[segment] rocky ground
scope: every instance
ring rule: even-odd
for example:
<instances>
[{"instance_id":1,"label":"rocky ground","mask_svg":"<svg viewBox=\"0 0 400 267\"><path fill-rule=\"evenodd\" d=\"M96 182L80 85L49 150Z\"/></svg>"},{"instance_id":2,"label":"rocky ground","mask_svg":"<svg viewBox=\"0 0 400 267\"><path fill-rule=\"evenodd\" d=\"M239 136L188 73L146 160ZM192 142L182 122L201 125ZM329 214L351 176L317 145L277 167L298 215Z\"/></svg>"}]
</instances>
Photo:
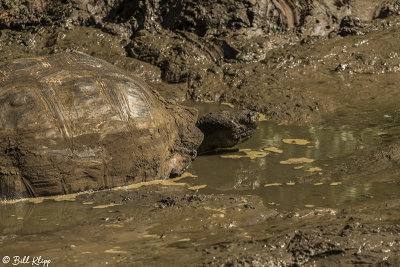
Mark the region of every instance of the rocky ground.
<instances>
[{"instance_id":1,"label":"rocky ground","mask_svg":"<svg viewBox=\"0 0 400 267\"><path fill-rule=\"evenodd\" d=\"M179 101L187 100L224 102L263 113L267 119L289 124L303 124L325 121L341 122L378 123L368 115L383 109L394 122L399 121L397 116L400 76L400 2L395 0L368 1L364 0L304 0L222 1L212 0L190 1L148 0L141 1L113 0L96 1L92 0L0 0L0 60L41 55L74 49L105 60L117 66L139 75L165 97ZM43 245L43 251L57 260L95 264L119 260L119 264L128 266L132 263L154 265L161 259L172 264L178 256L183 265L250 266L354 266L400 266L399 251L399 201L394 199L338 210L306 209L294 212L286 212L269 209L257 198L222 195L204 195L172 190L166 194L163 187L120 194L103 193L78 200L92 201L96 204L117 203L125 217L112 213L108 218L124 225L120 230L111 231L101 227L105 222L94 216L73 226L57 230L66 236L71 235L75 247L62 239L51 249ZM398 165L400 159L398 138L393 132L393 143L377 143L376 149L358 153L332 171L332 175L350 177L355 174L377 173ZM161 223L146 234L159 235L151 242L142 237L128 239L139 243L150 242L156 250L149 254L149 248L132 245L131 249L143 252L130 256L121 253L113 258L101 252L110 248L100 247L97 254L76 256L75 246L82 252L93 249L94 239L80 240L77 233L87 232L107 244L128 234L129 230L142 231L140 227L154 221ZM9 252L21 247L26 237L10 234L3 230L2 243ZM132 210L137 207L137 219L132 221ZM205 229L214 234L203 239ZM169 232L177 233L175 237L169 240ZM194 244L185 244L188 235ZM34 234L29 246L36 243ZM185 226L186 217L191 221ZM185 256L189 250L191 257Z\"/></svg>"}]
</instances>

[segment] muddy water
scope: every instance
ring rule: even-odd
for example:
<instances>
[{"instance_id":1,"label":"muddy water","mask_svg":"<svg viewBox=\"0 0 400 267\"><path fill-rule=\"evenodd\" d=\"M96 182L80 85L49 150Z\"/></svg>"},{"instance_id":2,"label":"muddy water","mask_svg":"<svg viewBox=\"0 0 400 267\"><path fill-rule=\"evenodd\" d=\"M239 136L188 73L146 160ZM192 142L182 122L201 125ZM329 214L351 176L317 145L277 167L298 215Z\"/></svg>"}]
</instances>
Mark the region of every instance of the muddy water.
<instances>
[{"instance_id":1,"label":"muddy water","mask_svg":"<svg viewBox=\"0 0 400 267\"><path fill-rule=\"evenodd\" d=\"M249 140L239 145L239 152L220 155L199 156L187 171L198 177L184 180L194 186L205 186L200 189L202 193L234 193L256 195L261 196L266 204L280 209L289 210L305 207L339 208L357 204L383 200L391 196L396 197L400 189L400 182L396 171L376 175L352 176L351 178L337 177L333 171L339 165L347 161L352 154L360 154L380 141L390 142L397 137L398 127L395 122L395 115L382 112L372 115L381 118L380 124L370 123L366 126L359 122L351 124L340 124L354 121L349 118L328 124L301 126L285 126L265 121L261 121L255 135ZM227 105L207 104L196 104L201 114L220 109L229 109ZM353 114L359 118L367 117L371 121L371 112L365 111L364 114Z\"/></svg>"},{"instance_id":2,"label":"muddy water","mask_svg":"<svg viewBox=\"0 0 400 267\"><path fill-rule=\"evenodd\" d=\"M347 174L340 166L377 144L394 140L398 131L398 120L400 112L393 110L368 111L364 114L356 113L332 120L328 124L312 125L304 127L278 125L270 122L261 121L255 135L249 140L239 145L239 152L198 157L183 176L171 180L151 182L113 190L51 198L41 198L15 202L1 203L0 208L0 256L40 256L53 262L48 266L161 266L188 266L207 265L213 261L217 266L227 261L231 255L241 255L247 248L261 264L267 262L269 256L278 265L289 265L293 263L292 252L274 250L274 247L286 248L292 231L301 228L303 232L335 219L334 224L347 225L346 215L336 215L340 210L353 207L372 208L379 218L392 224L399 223L398 216L392 216L397 211L373 208L376 203L393 203L395 210L400 186L398 167L387 168L377 174ZM391 235L386 234L384 242L380 235L371 241L373 245L382 244L381 251L392 251L397 245L397 231ZM190 103L204 113L221 109L230 110L230 105L200 104ZM366 229L360 235L350 239L364 243ZM352 250L353 244L346 245L347 239L337 239L347 249ZM327 233L338 230L326 224L322 229ZM304 251L309 249L303 244L298 250ZM265 247L271 247L271 251L265 252ZM358 118L357 123L353 123L354 117ZM352 235L358 235L355 229Z\"/></svg>"}]
</instances>

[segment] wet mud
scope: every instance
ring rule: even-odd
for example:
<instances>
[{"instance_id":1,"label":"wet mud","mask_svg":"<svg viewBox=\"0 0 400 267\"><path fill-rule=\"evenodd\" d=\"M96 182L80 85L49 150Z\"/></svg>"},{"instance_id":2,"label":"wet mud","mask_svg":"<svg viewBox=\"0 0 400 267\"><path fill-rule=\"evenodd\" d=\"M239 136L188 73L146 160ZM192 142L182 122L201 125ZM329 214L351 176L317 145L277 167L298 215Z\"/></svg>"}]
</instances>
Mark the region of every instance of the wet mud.
<instances>
[{"instance_id":1,"label":"wet mud","mask_svg":"<svg viewBox=\"0 0 400 267\"><path fill-rule=\"evenodd\" d=\"M45 55L76 50L104 60L142 78L165 98L199 108L200 115L215 111L247 108L259 113L259 124L252 138L239 145L238 150L218 155L199 156L181 177L160 181L145 182L126 188L55 197L37 198L0 204L0 255L40 256L51 259L54 266L97 266L101 265L134 266L309 266L400 266L400 232L400 140L399 77L400 65L400 4L394 0L368 1L364 0L312 1L269 0L265 1L129 1L118 0L91 1L2 0L0 4L0 61Z\"/></svg>"},{"instance_id":2,"label":"wet mud","mask_svg":"<svg viewBox=\"0 0 400 267\"><path fill-rule=\"evenodd\" d=\"M141 76L167 98L180 101L187 99L206 101L228 102L242 108L248 108L262 113L266 118L279 122L299 124L321 121L335 111L367 104L393 104L397 91L399 65L398 46L398 6L395 1L377 1L373 4L363 0L341 1L267 1L263 4L253 1L203 1L201 5L154 0L141 3L118 0L102 2L88 0L57 2L30 0L26 1L2 1L0 23L0 60L41 55L74 49L102 59Z\"/></svg>"},{"instance_id":3,"label":"wet mud","mask_svg":"<svg viewBox=\"0 0 400 267\"><path fill-rule=\"evenodd\" d=\"M75 264L94 266L108 264L120 266L144 265L158 267L161 263L173 266L352 266L356 265L397 266L400 262L399 254L400 246L400 204L398 197L400 186L397 150L393 144L389 146L384 144L392 130L396 129L396 124L387 125L385 135L377 122L375 126L320 124L308 126L287 126L261 121L252 139L239 145L239 152L199 156L182 176L173 179L146 182L104 191L54 197L37 198L1 203L0 210L3 218L0 225L1 233L1 253L5 255L44 255L59 266ZM232 108L224 105L193 104L202 114L214 110Z\"/></svg>"},{"instance_id":4,"label":"wet mud","mask_svg":"<svg viewBox=\"0 0 400 267\"><path fill-rule=\"evenodd\" d=\"M204 194L194 193L180 186L164 186L150 185L131 190L117 190L100 192L93 194L81 194L70 199L47 199L40 203L29 201L1 205L2 218L1 225L2 232L1 247L1 255L43 255L59 266L68 266L76 264L88 266L97 266L107 264L122 266L142 265L151 266L159 266L161 262L172 266L227 265L270 266L317 265L368 265L375 264L385 266L399 264L399 210L400 204L396 198L387 198L384 206L374 203L339 209L309 207L292 211L278 211L268 206L257 196L242 196L226 194Z\"/></svg>"}]
</instances>

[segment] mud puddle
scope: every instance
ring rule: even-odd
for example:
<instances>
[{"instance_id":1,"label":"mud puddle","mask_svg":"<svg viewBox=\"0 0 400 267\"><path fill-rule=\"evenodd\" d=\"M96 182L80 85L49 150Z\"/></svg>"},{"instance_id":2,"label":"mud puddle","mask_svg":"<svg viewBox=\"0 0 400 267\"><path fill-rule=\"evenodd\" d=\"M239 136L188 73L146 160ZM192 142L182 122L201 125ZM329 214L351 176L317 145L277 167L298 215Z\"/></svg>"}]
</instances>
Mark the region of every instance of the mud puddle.
<instances>
[{"instance_id":1,"label":"mud puddle","mask_svg":"<svg viewBox=\"0 0 400 267\"><path fill-rule=\"evenodd\" d=\"M246 232L243 227L260 219L260 211L274 214L265 210L258 198L227 196L202 196L190 195L190 191L182 190L183 186L163 185L153 183L139 187L80 194L67 199L49 198L38 201L20 201L0 204L0 255L10 255L11 259L16 256L42 257L51 260L50 266L101 266L105 265L118 266L159 266L163 263L167 266L189 266L195 262L200 263L204 257L202 249L223 240L228 230L232 236L243 237ZM246 208L248 204L252 209Z\"/></svg>"},{"instance_id":2,"label":"mud puddle","mask_svg":"<svg viewBox=\"0 0 400 267\"><path fill-rule=\"evenodd\" d=\"M400 187L398 167L386 168L377 174L349 175L345 172L338 173L338 166L346 166L351 158L361 156L368 149L379 143L389 142L397 131L397 112L377 114L375 119L368 117L365 123L350 124L353 118L346 116L326 124L303 127L279 125L261 120L258 130L252 138L239 146L239 152L198 157L183 176L165 181L155 181L109 190L57 197L47 197L0 204L0 256L41 256L52 261L49 266L220 266L224 265L273 266L298 266L303 264L352 266L355 262L372 263L392 263L394 267L400 260L397 255L400 250L399 225L400 204L398 194ZM196 105L202 113L223 109L231 109L229 105Z\"/></svg>"},{"instance_id":3,"label":"mud puddle","mask_svg":"<svg viewBox=\"0 0 400 267\"><path fill-rule=\"evenodd\" d=\"M399 176L396 170L387 171L383 174L346 177L338 176L335 170L342 164L346 163L350 157L357 157L372 148L379 142L392 142L398 131L396 123L397 116L393 111L384 113L371 115L370 111L354 114L358 121L347 117L325 124L305 126L287 126L265 121L260 121L257 131L251 139L239 145L239 151L235 153L199 156L187 170L197 178L189 178L184 181L195 186L202 186L200 193L257 195L261 197L267 205L275 207L281 210L291 210L307 207L342 208L347 206L383 200L390 196L397 196L400 189L400 183ZM220 109L227 110L230 106L215 104L191 104L198 108L201 114ZM371 116L379 117L380 123L373 123ZM362 122L363 118L368 118L368 126Z\"/></svg>"}]
</instances>

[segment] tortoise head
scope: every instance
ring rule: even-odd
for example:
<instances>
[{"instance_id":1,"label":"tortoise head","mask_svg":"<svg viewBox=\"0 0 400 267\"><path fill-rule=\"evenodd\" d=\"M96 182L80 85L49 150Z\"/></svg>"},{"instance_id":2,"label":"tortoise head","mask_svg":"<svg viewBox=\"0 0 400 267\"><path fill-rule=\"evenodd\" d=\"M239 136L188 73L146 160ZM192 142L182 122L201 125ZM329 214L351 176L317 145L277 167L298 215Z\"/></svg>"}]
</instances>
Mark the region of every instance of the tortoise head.
<instances>
[{"instance_id":1,"label":"tortoise head","mask_svg":"<svg viewBox=\"0 0 400 267\"><path fill-rule=\"evenodd\" d=\"M250 110L238 110L236 111L222 111L209 113L199 119L196 125L204 134L204 139L198 150L199 154L209 153L222 148L229 148L236 145L252 136L258 124L258 113Z\"/></svg>"}]
</instances>

